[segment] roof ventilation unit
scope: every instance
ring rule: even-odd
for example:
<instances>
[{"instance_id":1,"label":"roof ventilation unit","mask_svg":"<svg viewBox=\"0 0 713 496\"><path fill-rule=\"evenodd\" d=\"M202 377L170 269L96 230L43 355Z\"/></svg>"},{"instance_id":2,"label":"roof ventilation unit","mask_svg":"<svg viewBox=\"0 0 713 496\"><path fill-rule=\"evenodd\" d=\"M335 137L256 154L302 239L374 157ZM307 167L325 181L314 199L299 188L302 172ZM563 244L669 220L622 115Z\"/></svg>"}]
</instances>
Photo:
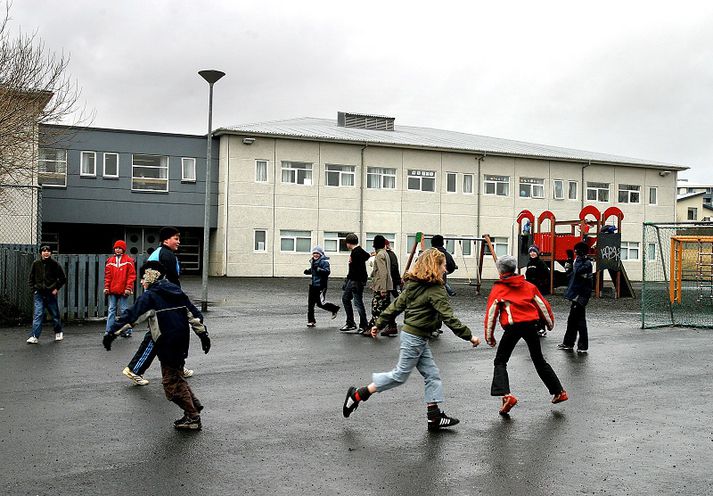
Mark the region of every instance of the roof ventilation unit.
<instances>
[{"instance_id":1,"label":"roof ventilation unit","mask_svg":"<svg viewBox=\"0 0 713 496\"><path fill-rule=\"evenodd\" d=\"M350 113L344 112L338 112L337 122L339 127L356 128L363 129L387 131L393 131L395 118L391 117L375 115Z\"/></svg>"}]
</instances>

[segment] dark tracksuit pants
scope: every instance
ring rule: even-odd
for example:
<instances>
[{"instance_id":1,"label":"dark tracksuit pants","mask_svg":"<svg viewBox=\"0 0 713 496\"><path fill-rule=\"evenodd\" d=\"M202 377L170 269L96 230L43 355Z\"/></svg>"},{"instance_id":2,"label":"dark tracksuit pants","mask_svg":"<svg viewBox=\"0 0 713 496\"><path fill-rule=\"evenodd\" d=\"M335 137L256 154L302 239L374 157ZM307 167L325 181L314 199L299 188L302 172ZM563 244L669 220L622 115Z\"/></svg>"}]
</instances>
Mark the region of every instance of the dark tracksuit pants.
<instances>
[{"instance_id":1,"label":"dark tracksuit pants","mask_svg":"<svg viewBox=\"0 0 713 496\"><path fill-rule=\"evenodd\" d=\"M537 333L540 325L536 320L535 322L517 323L506 328L499 344L494 362L494 372L491 390L491 396L502 396L511 393L507 368L507 363L518 341L522 339L526 342L537 373L548 389L550 394L554 395L564 390L554 371L544 358L541 350L540 339Z\"/></svg>"},{"instance_id":2,"label":"dark tracksuit pants","mask_svg":"<svg viewBox=\"0 0 713 496\"><path fill-rule=\"evenodd\" d=\"M334 313L338 311L340 307L335 304L326 301L326 288L323 289L309 285L308 302L308 313L307 317L308 323L315 323L315 315L314 311L315 305L320 308L332 313Z\"/></svg>"},{"instance_id":3,"label":"dark tracksuit pants","mask_svg":"<svg viewBox=\"0 0 713 496\"><path fill-rule=\"evenodd\" d=\"M128 366L132 372L138 375L144 375L145 371L149 368L156 355L156 347L150 332L146 332L142 341L137 351L131 360Z\"/></svg>"},{"instance_id":4,"label":"dark tracksuit pants","mask_svg":"<svg viewBox=\"0 0 713 496\"><path fill-rule=\"evenodd\" d=\"M570 311L567 322L567 326L565 334L563 338L563 344L570 347L574 347L575 341L579 332L579 338L577 344L577 348L580 350L588 350L588 332L586 318L586 307L578 303L573 301L571 305Z\"/></svg>"}]
</instances>

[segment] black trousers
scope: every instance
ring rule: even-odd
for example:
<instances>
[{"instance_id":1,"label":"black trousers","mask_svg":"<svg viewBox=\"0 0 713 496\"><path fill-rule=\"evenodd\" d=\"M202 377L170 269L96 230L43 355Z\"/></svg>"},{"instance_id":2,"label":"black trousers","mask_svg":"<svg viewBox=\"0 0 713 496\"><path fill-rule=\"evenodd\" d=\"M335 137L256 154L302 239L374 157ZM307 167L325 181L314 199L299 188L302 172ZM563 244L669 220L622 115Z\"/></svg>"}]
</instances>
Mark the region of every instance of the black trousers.
<instances>
[{"instance_id":1,"label":"black trousers","mask_svg":"<svg viewBox=\"0 0 713 496\"><path fill-rule=\"evenodd\" d=\"M509 325L499 343L494 361L494 372L491 390L491 396L502 396L510 393L509 377L507 371L507 363L518 341L522 338L526 343L537 374L546 386L550 394L554 395L562 391L563 387L554 371L544 358L541 351L540 338L537 333L539 326L539 321Z\"/></svg>"},{"instance_id":2,"label":"black trousers","mask_svg":"<svg viewBox=\"0 0 713 496\"><path fill-rule=\"evenodd\" d=\"M315 316L314 309L315 305L320 308L332 313L338 311L340 307L332 303L326 302L326 293L327 289L316 288L311 285L309 286L308 301L308 312L307 319L309 323L315 323Z\"/></svg>"},{"instance_id":3,"label":"black trousers","mask_svg":"<svg viewBox=\"0 0 713 496\"><path fill-rule=\"evenodd\" d=\"M588 332L586 318L586 307L576 302L572 302L567 322L567 328L563 340L563 344L567 346L573 347L578 333L579 337L577 344L577 348L581 350L588 350Z\"/></svg>"},{"instance_id":4,"label":"black trousers","mask_svg":"<svg viewBox=\"0 0 713 496\"><path fill-rule=\"evenodd\" d=\"M131 360L128 366L132 372L139 375L143 375L145 372L151 365L156 355L156 346L153 340L150 332L146 332L139 348Z\"/></svg>"}]
</instances>

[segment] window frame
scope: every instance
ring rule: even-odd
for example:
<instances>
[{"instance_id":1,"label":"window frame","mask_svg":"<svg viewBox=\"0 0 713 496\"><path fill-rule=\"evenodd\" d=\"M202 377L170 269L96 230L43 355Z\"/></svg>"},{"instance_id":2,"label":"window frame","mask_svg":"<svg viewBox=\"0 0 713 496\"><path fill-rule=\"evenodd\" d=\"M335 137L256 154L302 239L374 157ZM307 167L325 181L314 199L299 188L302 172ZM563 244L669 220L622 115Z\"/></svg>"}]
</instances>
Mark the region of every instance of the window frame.
<instances>
[{"instance_id":1,"label":"window frame","mask_svg":"<svg viewBox=\"0 0 713 496\"><path fill-rule=\"evenodd\" d=\"M407 191L416 191L428 193L434 193L437 191L436 170L418 169L407 169ZM424 180L433 180L433 189L425 190L423 189L424 185ZM417 180L419 187L417 188L411 188L411 180Z\"/></svg>"},{"instance_id":2,"label":"window frame","mask_svg":"<svg viewBox=\"0 0 713 496\"><path fill-rule=\"evenodd\" d=\"M490 174L483 174L483 194L486 196L493 196L510 197L510 176L501 176ZM503 194L498 194L498 185L504 185L507 191ZM490 183L493 187L493 193L487 193L487 187ZM507 178L507 180L502 180L502 178Z\"/></svg>"},{"instance_id":3,"label":"window frame","mask_svg":"<svg viewBox=\"0 0 713 496\"><path fill-rule=\"evenodd\" d=\"M133 153L131 160L132 169L131 176L131 191L157 193L169 193L170 156L165 155L160 155L140 153ZM135 169L152 169L165 170L165 178L140 177L135 175ZM159 157L159 164L165 159L165 166L137 165L135 164L136 157ZM134 185L137 180L157 184L161 183L165 181L165 190L139 188Z\"/></svg>"},{"instance_id":4,"label":"window frame","mask_svg":"<svg viewBox=\"0 0 713 496\"><path fill-rule=\"evenodd\" d=\"M518 199L545 199L545 178L527 177L520 176L518 183ZM540 196L535 196L534 192L536 186L542 187L542 192ZM523 195L523 187L530 191L528 195Z\"/></svg>"},{"instance_id":5,"label":"window frame","mask_svg":"<svg viewBox=\"0 0 713 496\"><path fill-rule=\"evenodd\" d=\"M624 204L641 204L641 185L625 184L619 184L617 192L617 203ZM637 201L632 201L632 194L638 195ZM626 193L626 199L625 201L621 199L622 193Z\"/></svg>"},{"instance_id":6,"label":"window frame","mask_svg":"<svg viewBox=\"0 0 713 496\"><path fill-rule=\"evenodd\" d=\"M457 187L458 185L458 173L454 172L446 172L446 179L445 183L446 187L446 193L457 193L458 189ZM450 185L450 181L452 177L453 179L453 190L449 189Z\"/></svg>"},{"instance_id":7,"label":"window frame","mask_svg":"<svg viewBox=\"0 0 713 496\"><path fill-rule=\"evenodd\" d=\"M261 159L255 159L254 182L259 183L269 183L269 160ZM258 164L262 163L266 164L265 165L265 180L260 180L258 176Z\"/></svg>"},{"instance_id":8,"label":"window frame","mask_svg":"<svg viewBox=\"0 0 713 496\"><path fill-rule=\"evenodd\" d=\"M655 262L657 259L657 249L656 251L657 246L656 243L654 243L648 242L646 262Z\"/></svg>"},{"instance_id":9,"label":"window frame","mask_svg":"<svg viewBox=\"0 0 713 496\"><path fill-rule=\"evenodd\" d=\"M344 254L351 252L346 245L346 236L350 234L353 231L324 231L323 234L323 245L325 253ZM335 250L329 249L328 243L335 242L337 243L337 249Z\"/></svg>"},{"instance_id":10,"label":"window frame","mask_svg":"<svg viewBox=\"0 0 713 496\"><path fill-rule=\"evenodd\" d=\"M397 170L396 168L376 166L367 166L367 180L366 189L379 189L396 190L398 185L397 178ZM370 185L369 176L373 176L378 178L379 186L375 187ZM384 186L386 178L393 178L393 187ZM379 170L379 172L372 172L375 170ZM393 171L393 173L387 172L385 171Z\"/></svg>"},{"instance_id":11,"label":"window frame","mask_svg":"<svg viewBox=\"0 0 713 496\"><path fill-rule=\"evenodd\" d=\"M648 194L648 205L653 206L658 205L658 187L656 186L649 186L648 189L649 193ZM652 203L651 199L651 195L652 191L654 194L654 200Z\"/></svg>"},{"instance_id":12,"label":"window frame","mask_svg":"<svg viewBox=\"0 0 713 496\"><path fill-rule=\"evenodd\" d=\"M475 182L474 174L468 174L464 173L463 175L462 188L463 194L474 194L474 180ZM470 178L470 191L466 191L466 178Z\"/></svg>"},{"instance_id":13,"label":"window frame","mask_svg":"<svg viewBox=\"0 0 713 496\"><path fill-rule=\"evenodd\" d=\"M579 189L578 184L579 182L575 180L567 180L567 200L572 201L579 201L578 195L578 191ZM574 184L574 192L575 194L573 199L570 194L571 190L571 185Z\"/></svg>"},{"instance_id":14,"label":"window frame","mask_svg":"<svg viewBox=\"0 0 713 496\"><path fill-rule=\"evenodd\" d=\"M590 201L600 203L610 203L611 183L606 183L595 181L587 181L586 188L586 201ZM600 192L606 191L607 196L607 200L600 200ZM589 199L590 190L596 192L596 199ZM607 185L606 189L600 186L590 186L590 184L595 185Z\"/></svg>"},{"instance_id":15,"label":"window frame","mask_svg":"<svg viewBox=\"0 0 713 496\"><path fill-rule=\"evenodd\" d=\"M280 253L310 253L311 249L312 241L312 232L308 230L301 230L282 229L280 232ZM309 242L307 250L297 250L298 244L298 240L304 241L305 239L309 239ZM293 250L283 250L283 241L290 238L293 242ZM305 235L300 236L299 234L288 235L285 233L309 233L309 238Z\"/></svg>"},{"instance_id":16,"label":"window frame","mask_svg":"<svg viewBox=\"0 0 713 496\"><path fill-rule=\"evenodd\" d=\"M310 187L314 186L313 176L314 178L314 164L310 162L286 161L281 161L281 183L299 186ZM285 171L294 172L294 181L285 181ZM300 171L304 171L303 182L299 182L299 175ZM310 166L308 167L296 167L296 165ZM289 167L285 165L289 163ZM310 182L306 182L308 178Z\"/></svg>"},{"instance_id":17,"label":"window frame","mask_svg":"<svg viewBox=\"0 0 713 496\"><path fill-rule=\"evenodd\" d=\"M641 246L640 242L636 241L622 241L621 244L620 259L623 263L623 261L637 262L641 261ZM630 258L629 255L631 250L636 250L637 256L636 258Z\"/></svg>"},{"instance_id":18,"label":"window frame","mask_svg":"<svg viewBox=\"0 0 713 496\"><path fill-rule=\"evenodd\" d=\"M687 220L690 221L697 221L697 217L698 209L697 207L687 207ZM691 218L691 213L693 213L695 218Z\"/></svg>"},{"instance_id":19,"label":"window frame","mask_svg":"<svg viewBox=\"0 0 713 496\"><path fill-rule=\"evenodd\" d=\"M268 231L267 229L258 229L254 229L253 242L253 253L267 253L267 247L268 239L267 235ZM264 234L264 247L261 251L258 247L257 235L258 231Z\"/></svg>"},{"instance_id":20,"label":"window frame","mask_svg":"<svg viewBox=\"0 0 713 496\"><path fill-rule=\"evenodd\" d=\"M560 201L565 200L565 180L563 179L553 179L552 184L552 199ZM561 190L561 197L557 197L556 193L557 191L557 183L559 182L561 186L560 188Z\"/></svg>"},{"instance_id":21,"label":"window frame","mask_svg":"<svg viewBox=\"0 0 713 496\"><path fill-rule=\"evenodd\" d=\"M324 183L325 187L337 188L339 187L352 188L356 187L356 165L324 163ZM330 173L335 174L336 172L338 179L338 185L332 185L328 184L328 176ZM352 180L352 185L344 184L344 176L351 176ZM330 170L329 167L342 168L338 170ZM352 169L350 170L340 170L345 168Z\"/></svg>"},{"instance_id":22,"label":"window frame","mask_svg":"<svg viewBox=\"0 0 713 496\"><path fill-rule=\"evenodd\" d=\"M181 157L181 182L186 183L196 183L197 179L197 162L196 158L192 157ZM189 178L185 176L185 161L193 161L193 178Z\"/></svg>"},{"instance_id":23,"label":"window frame","mask_svg":"<svg viewBox=\"0 0 713 496\"><path fill-rule=\"evenodd\" d=\"M118 153L114 152L103 152L103 166L102 177L109 179L119 179L120 163L120 157ZM107 156L112 156L116 157L116 175L107 174Z\"/></svg>"},{"instance_id":24,"label":"window frame","mask_svg":"<svg viewBox=\"0 0 713 496\"><path fill-rule=\"evenodd\" d=\"M80 151L80 177L95 178L97 177L96 170L96 151ZM93 163L93 173L88 173L84 172L84 156L91 156Z\"/></svg>"},{"instance_id":25,"label":"window frame","mask_svg":"<svg viewBox=\"0 0 713 496\"><path fill-rule=\"evenodd\" d=\"M365 249L373 247L373 241L375 236L379 234L383 236L387 240L389 241L392 251L396 252L396 233L367 232L365 239Z\"/></svg>"},{"instance_id":26,"label":"window frame","mask_svg":"<svg viewBox=\"0 0 713 496\"><path fill-rule=\"evenodd\" d=\"M502 236L497 236L493 237L490 237L491 242L496 252L497 257L503 256L509 254L510 246L510 238ZM487 244L485 244L484 253L485 256L492 256L490 252ZM504 253L498 254L498 248L504 246Z\"/></svg>"},{"instance_id":27,"label":"window frame","mask_svg":"<svg viewBox=\"0 0 713 496\"><path fill-rule=\"evenodd\" d=\"M38 184L43 187L64 188L68 187L67 186L68 150L62 148L40 147L38 149ZM45 184L39 181L43 176L50 178L54 178L63 177L63 184ZM50 150L54 151L55 159L53 160L42 159L42 150ZM51 172L46 170L46 163L55 163L55 171ZM59 151L63 152L64 158L63 160L56 160L56 153ZM63 172L56 170L63 168ZM57 166L63 164L62 168Z\"/></svg>"}]
</instances>

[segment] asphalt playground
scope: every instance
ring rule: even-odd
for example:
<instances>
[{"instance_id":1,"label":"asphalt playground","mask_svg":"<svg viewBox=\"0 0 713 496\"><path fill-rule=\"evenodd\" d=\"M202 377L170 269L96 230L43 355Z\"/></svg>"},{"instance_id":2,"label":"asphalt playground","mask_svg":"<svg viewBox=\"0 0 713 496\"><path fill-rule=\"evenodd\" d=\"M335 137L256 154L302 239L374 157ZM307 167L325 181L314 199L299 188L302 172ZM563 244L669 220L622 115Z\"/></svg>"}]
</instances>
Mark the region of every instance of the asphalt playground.
<instances>
[{"instance_id":1,"label":"asphalt playground","mask_svg":"<svg viewBox=\"0 0 713 496\"><path fill-rule=\"evenodd\" d=\"M0 329L0 495L414 495L419 494L482 495L700 495L713 494L713 330L687 328L642 330L636 300L594 299L588 308L591 352L586 357L558 350L569 306L561 296L551 297L557 321L555 330L542 340L544 352L570 395L570 401L555 406L534 371L524 343L518 345L509 366L511 387L520 400L508 419L498 415L499 400L489 395L494 350L485 345L475 349L448 331L431 345L443 379L446 397L445 412L462 420L452 431L427 432L422 380L416 371L403 387L373 396L346 420L340 412L347 386L370 383L371 372L391 370L398 356L398 338L370 339L338 332L345 319L317 310L317 328L306 329L307 279L210 279L211 308L205 317L214 346L207 356L194 336L187 365L196 372L189 382L205 406L202 432L176 432L171 423L182 413L163 396L158 362L147 373L148 387L134 386L120 373L140 342L141 331L130 339L118 339L109 353L101 346L102 323L65 325L65 341L53 343L51 328L46 325L39 345L25 344L28 326ZM455 313L481 337L486 294L476 297L474 288L456 280ZM200 278L185 278L184 287L191 296L200 294ZM339 282L333 280L328 299L340 304Z\"/></svg>"}]
</instances>

